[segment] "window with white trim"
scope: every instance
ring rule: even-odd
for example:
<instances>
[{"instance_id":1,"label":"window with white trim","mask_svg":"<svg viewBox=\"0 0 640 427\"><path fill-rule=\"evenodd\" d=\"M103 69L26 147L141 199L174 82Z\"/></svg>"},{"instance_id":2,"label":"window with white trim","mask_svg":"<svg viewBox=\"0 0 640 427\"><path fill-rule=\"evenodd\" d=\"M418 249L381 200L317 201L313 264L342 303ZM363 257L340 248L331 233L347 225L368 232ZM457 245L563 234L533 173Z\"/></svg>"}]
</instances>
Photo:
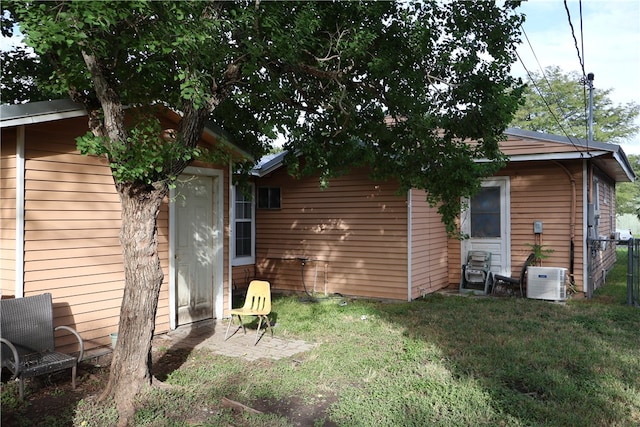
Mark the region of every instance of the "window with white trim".
<instances>
[{"instance_id":1,"label":"window with white trim","mask_svg":"<svg viewBox=\"0 0 640 427\"><path fill-rule=\"evenodd\" d=\"M243 189L237 186L233 186L233 202L232 213L233 219L232 242L233 246L232 251L233 256L232 261L232 265L245 265L255 263L255 215L254 188L251 183L248 188Z\"/></svg>"}]
</instances>

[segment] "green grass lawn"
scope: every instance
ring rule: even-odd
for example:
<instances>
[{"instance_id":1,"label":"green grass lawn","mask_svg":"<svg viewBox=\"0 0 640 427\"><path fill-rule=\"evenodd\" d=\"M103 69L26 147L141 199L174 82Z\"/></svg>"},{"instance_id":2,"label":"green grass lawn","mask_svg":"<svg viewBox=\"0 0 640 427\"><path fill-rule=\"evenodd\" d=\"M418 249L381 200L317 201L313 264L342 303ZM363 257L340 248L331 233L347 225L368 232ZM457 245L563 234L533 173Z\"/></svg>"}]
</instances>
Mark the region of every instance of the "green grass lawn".
<instances>
[{"instance_id":1,"label":"green grass lawn","mask_svg":"<svg viewBox=\"0 0 640 427\"><path fill-rule=\"evenodd\" d=\"M571 300L565 304L523 299L432 295L410 303L389 303L349 300L345 306L334 299L306 304L293 297L277 298L274 303L278 323L273 332L278 336L302 339L317 343L316 349L287 360L250 362L194 350L182 365L165 378L171 389L154 391L140 401L135 426L288 426L292 425L349 426L640 426L640 309L626 306L626 252L620 250L618 266L609 274L606 286L596 292L593 300ZM100 425L107 416L87 400L76 407L75 425ZM273 409L263 415L233 413L219 405L223 396L252 407ZM298 416L306 410L307 418Z\"/></svg>"}]
</instances>

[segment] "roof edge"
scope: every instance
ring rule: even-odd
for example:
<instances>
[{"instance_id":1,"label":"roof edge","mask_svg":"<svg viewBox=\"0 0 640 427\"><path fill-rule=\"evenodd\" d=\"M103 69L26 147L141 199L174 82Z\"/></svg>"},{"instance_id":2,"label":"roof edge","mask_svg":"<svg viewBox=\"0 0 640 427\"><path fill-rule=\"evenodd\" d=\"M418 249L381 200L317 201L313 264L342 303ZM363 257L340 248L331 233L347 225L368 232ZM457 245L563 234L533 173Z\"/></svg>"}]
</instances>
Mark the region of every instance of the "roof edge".
<instances>
[{"instance_id":1,"label":"roof edge","mask_svg":"<svg viewBox=\"0 0 640 427\"><path fill-rule=\"evenodd\" d=\"M70 99L59 99L55 100L32 102L21 104L6 104L0 105L0 128L4 128L23 125L42 123L50 121L86 116L88 113L83 105ZM207 121L203 130L203 134L205 133L212 136L217 140L224 145L229 146L245 157L251 159L255 159L252 155L237 145L233 143L224 130L211 121ZM168 109L181 117L181 113L170 108Z\"/></svg>"},{"instance_id":2,"label":"roof edge","mask_svg":"<svg viewBox=\"0 0 640 427\"><path fill-rule=\"evenodd\" d=\"M0 105L0 128L23 125L24 124L32 124L63 119L67 118L80 117L87 114L83 105L75 102L70 99L59 99L50 101L42 101L22 104Z\"/></svg>"}]
</instances>

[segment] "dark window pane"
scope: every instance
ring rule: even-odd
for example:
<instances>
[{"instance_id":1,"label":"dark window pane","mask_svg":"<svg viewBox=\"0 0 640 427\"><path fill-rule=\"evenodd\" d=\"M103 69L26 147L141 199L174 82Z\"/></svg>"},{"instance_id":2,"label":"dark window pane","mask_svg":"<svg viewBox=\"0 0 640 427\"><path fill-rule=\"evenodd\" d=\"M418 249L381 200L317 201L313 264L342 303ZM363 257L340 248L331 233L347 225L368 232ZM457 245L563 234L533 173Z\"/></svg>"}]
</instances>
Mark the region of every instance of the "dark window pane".
<instances>
[{"instance_id":1,"label":"dark window pane","mask_svg":"<svg viewBox=\"0 0 640 427\"><path fill-rule=\"evenodd\" d=\"M251 256L251 246L252 242L251 231L251 222L236 222L236 227L235 248L236 256Z\"/></svg>"},{"instance_id":2,"label":"dark window pane","mask_svg":"<svg viewBox=\"0 0 640 427\"><path fill-rule=\"evenodd\" d=\"M280 209L280 204L281 193L279 187L272 187L274 188L267 187L263 187L258 189L258 208L267 209Z\"/></svg>"},{"instance_id":3,"label":"dark window pane","mask_svg":"<svg viewBox=\"0 0 640 427\"><path fill-rule=\"evenodd\" d=\"M270 189L269 202L269 207L273 209L280 208L280 188L272 188Z\"/></svg>"},{"instance_id":4,"label":"dark window pane","mask_svg":"<svg viewBox=\"0 0 640 427\"><path fill-rule=\"evenodd\" d=\"M258 207L261 208L268 208L269 196L269 188L259 188L258 191Z\"/></svg>"},{"instance_id":5,"label":"dark window pane","mask_svg":"<svg viewBox=\"0 0 640 427\"><path fill-rule=\"evenodd\" d=\"M501 208L500 203L500 187L483 187L478 194L473 197L471 201L471 237L501 237L500 228L501 217L500 212Z\"/></svg>"}]
</instances>

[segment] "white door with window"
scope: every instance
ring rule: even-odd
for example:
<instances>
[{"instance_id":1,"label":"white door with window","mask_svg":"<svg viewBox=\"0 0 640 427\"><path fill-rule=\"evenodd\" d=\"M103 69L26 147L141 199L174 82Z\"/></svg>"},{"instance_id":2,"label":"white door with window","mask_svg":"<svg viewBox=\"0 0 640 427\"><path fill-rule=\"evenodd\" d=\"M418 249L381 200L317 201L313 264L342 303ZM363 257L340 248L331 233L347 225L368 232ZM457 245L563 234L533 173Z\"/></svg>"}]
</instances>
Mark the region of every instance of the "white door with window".
<instances>
[{"instance_id":1,"label":"white door with window","mask_svg":"<svg viewBox=\"0 0 640 427\"><path fill-rule=\"evenodd\" d=\"M491 270L494 274L511 275L510 248L510 185L509 177L494 177L483 180L481 189L474 197L466 201L467 207L461 217L462 232L468 236L461 244L461 255L462 263L466 262L467 253L471 250L479 250L491 252Z\"/></svg>"},{"instance_id":2,"label":"white door with window","mask_svg":"<svg viewBox=\"0 0 640 427\"><path fill-rule=\"evenodd\" d=\"M174 232L174 242L175 259L174 266L175 305L177 312L177 324L181 325L215 317L223 313L216 313L216 306L222 307L222 272L220 256L222 255L222 235L218 217L220 209L218 182L221 178L216 176L182 174L179 179L174 192L175 213Z\"/></svg>"}]
</instances>

